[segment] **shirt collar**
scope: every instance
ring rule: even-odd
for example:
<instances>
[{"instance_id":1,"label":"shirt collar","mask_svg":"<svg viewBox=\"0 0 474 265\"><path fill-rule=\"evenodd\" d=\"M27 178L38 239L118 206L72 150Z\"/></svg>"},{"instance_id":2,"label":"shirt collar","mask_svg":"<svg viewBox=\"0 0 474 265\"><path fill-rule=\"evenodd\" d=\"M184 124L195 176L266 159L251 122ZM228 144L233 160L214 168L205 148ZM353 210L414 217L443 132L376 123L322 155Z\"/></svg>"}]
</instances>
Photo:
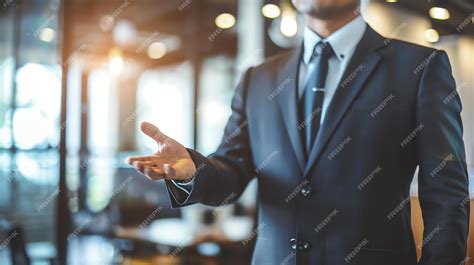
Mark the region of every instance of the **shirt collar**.
<instances>
[{"instance_id":1,"label":"shirt collar","mask_svg":"<svg viewBox=\"0 0 474 265\"><path fill-rule=\"evenodd\" d=\"M303 59L305 64L308 64L312 55L315 45L321 40L329 42L335 53L340 61L348 57L350 52L355 48L361 39L365 31L367 26L365 22L361 16L358 16L350 22L330 35L326 39L322 39L319 35L307 27L305 27L304 34L304 50Z\"/></svg>"}]
</instances>

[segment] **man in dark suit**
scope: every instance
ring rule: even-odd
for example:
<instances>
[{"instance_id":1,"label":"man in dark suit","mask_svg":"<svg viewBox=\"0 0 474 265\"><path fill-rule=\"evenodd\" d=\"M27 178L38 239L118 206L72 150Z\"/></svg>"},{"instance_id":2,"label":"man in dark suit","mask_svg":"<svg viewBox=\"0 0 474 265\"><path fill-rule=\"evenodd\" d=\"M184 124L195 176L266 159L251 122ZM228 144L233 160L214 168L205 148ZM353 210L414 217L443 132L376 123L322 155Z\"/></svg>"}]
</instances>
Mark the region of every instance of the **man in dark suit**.
<instances>
[{"instance_id":1,"label":"man in dark suit","mask_svg":"<svg viewBox=\"0 0 474 265\"><path fill-rule=\"evenodd\" d=\"M258 222L266 225L259 231L252 264L381 265L416 265L416 247L422 248L420 265L458 265L465 259L469 214L467 173L460 115L461 105L446 52L395 40L385 39L368 26L358 14L359 0L294 0L294 5L308 17L303 44L294 50L271 58L246 72L237 88L232 104L232 113L226 126L223 140L215 153L208 157L183 146L148 123L142 123L142 131L158 143L159 149L154 155L128 158L128 162L152 180L165 178L173 206L179 207L199 202L215 206L230 203L238 197L252 178L258 178ZM410 220L409 187L418 166L418 192L423 214L424 228L423 242L415 247Z\"/></svg>"}]
</instances>

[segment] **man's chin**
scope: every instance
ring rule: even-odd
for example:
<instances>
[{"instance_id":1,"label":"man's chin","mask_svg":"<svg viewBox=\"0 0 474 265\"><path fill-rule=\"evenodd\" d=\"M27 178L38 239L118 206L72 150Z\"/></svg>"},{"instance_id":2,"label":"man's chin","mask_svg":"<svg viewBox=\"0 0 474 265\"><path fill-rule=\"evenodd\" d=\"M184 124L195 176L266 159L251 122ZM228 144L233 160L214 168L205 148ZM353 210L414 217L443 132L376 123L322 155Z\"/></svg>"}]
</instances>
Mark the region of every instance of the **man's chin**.
<instances>
[{"instance_id":1,"label":"man's chin","mask_svg":"<svg viewBox=\"0 0 474 265\"><path fill-rule=\"evenodd\" d=\"M310 16L314 18L326 20L328 19L332 19L339 16L339 11L337 11L329 9L317 9L319 10L313 9L307 14Z\"/></svg>"},{"instance_id":2,"label":"man's chin","mask_svg":"<svg viewBox=\"0 0 474 265\"><path fill-rule=\"evenodd\" d=\"M356 12L358 5L356 4L354 5L350 5L343 7L330 7L316 8L312 8L307 14L312 17L315 18L325 20L333 19L341 17L347 16L348 13L352 12Z\"/></svg>"}]
</instances>

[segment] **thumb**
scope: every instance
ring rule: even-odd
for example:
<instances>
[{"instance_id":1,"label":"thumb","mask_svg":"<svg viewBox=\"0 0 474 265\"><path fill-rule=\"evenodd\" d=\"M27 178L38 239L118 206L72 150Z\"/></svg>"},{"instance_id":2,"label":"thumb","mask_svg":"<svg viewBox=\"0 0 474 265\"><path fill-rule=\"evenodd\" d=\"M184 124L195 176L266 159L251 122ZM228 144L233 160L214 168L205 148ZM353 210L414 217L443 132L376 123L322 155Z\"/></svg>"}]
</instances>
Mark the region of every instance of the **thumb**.
<instances>
[{"instance_id":1,"label":"thumb","mask_svg":"<svg viewBox=\"0 0 474 265\"><path fill-rule=\"evenodd\" d=\"M168 137L164 134L154 125L148 122L142 122L140 127L142 132L151 138L158 142L160 142L164 141Z\"/></svg>"}]
</instances>

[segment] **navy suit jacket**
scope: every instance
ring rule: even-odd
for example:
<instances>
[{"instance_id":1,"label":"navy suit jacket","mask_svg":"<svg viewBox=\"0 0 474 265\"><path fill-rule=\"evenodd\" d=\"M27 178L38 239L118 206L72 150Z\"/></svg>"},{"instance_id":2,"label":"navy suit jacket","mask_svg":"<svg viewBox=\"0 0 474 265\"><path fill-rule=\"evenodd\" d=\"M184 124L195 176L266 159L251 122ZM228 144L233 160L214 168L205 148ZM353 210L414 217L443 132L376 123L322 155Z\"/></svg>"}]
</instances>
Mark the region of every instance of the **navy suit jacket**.
<instances>
[{"instance_id":1,"label":"navy suit jacket","mask_svg":"<svg viewBox=\"0 0 474 265\"><path fill-rule=\"evenodd\" d=\"M230 203L237 199L251 179L255 177L258 181L258 234L252 262L257 265L294 264L340 265L345 264L372 265L417 265L416 248L422 248L422 257L418 265L458 265L466 257L466 241L469 219L468 182L460 113L462 108L446 52L395 40L385 39L368 26L366 31L355 52L341 80L309 157L305 158L298 117L297 80L302 47L266 60L263 64L249 69L238 86L232 102L232 113L227 124L222 142L215 153L206 158L194 150L189 151L198 168L192 193L181 203L171 196L173 206L179 207L197 202L214 206ZM409 188L418 165L418 189L424 224L423 244L415 246L410 219L410 199Z\"/></svg>"}]
</instances>

